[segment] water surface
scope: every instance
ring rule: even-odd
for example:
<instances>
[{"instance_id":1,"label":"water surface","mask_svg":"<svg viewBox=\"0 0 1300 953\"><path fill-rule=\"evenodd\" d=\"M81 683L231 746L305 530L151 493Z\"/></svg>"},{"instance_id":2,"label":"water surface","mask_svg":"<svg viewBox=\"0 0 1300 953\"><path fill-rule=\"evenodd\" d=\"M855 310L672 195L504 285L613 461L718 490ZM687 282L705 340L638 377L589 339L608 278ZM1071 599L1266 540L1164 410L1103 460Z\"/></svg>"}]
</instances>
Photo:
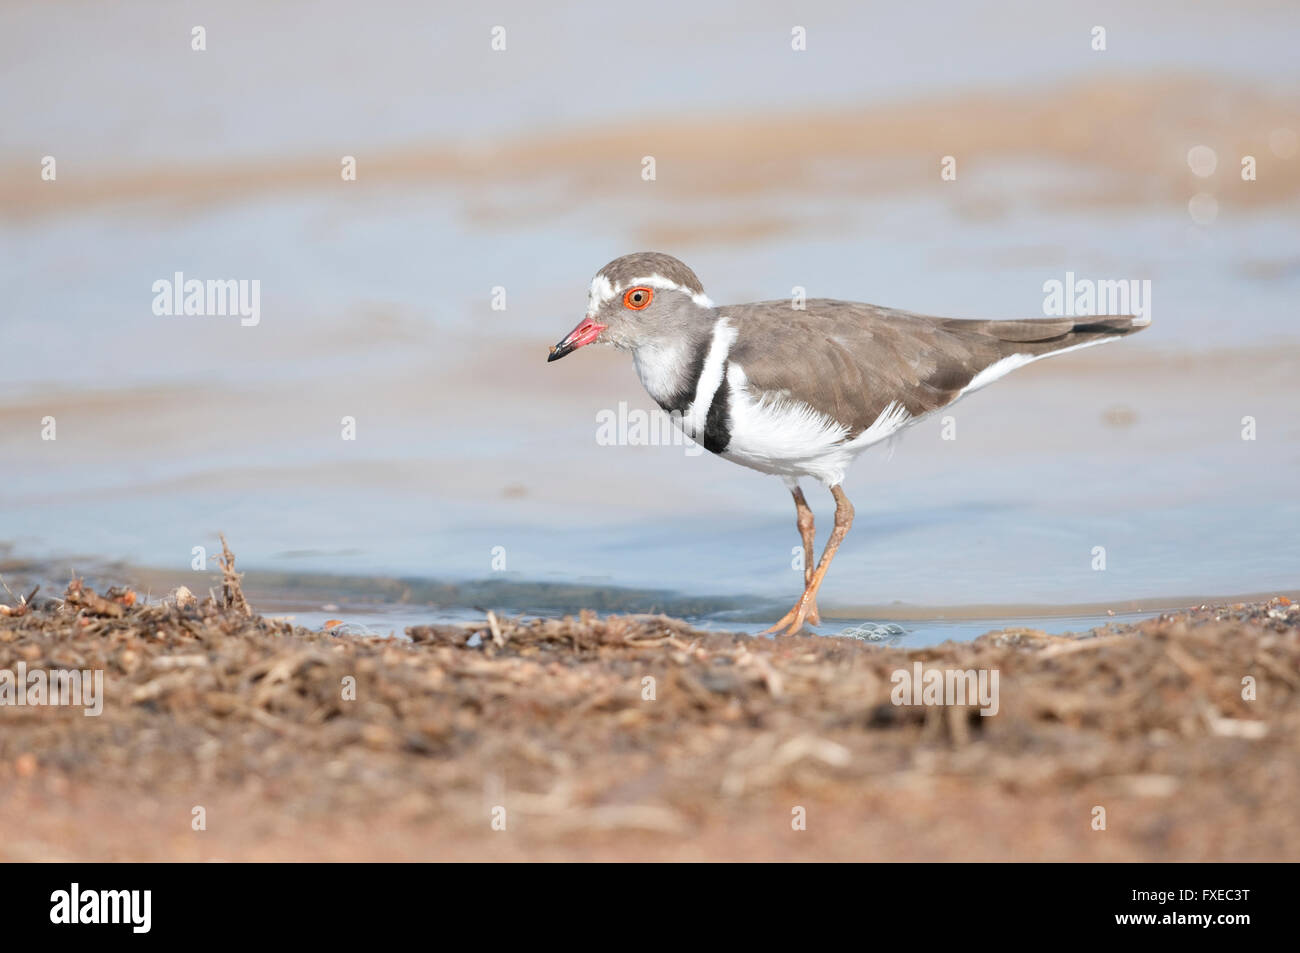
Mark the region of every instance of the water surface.
<instances>
[{"instance_id":1,"label":"water surface","mask_svg":"<svg viewBox=\"0 0 1300 953\"><path fill-rule=\"evenodd\" d=\"M510 48L494 56L478 14L395 4L390 17L294 4L119 5L90 31L70 29L75 8L17 2L0 13L0 85L21 92L0 104L0 540L32 560L114 559L180 573L223 530L253 572L584 586L589 598L615 606L622 590L653 591L691 617L722 624L718 612L778 613L800 590L793 508L781 483L680 446L601 445L596 421L602 412L652 410L626 356L593 348L548 367L545 349L578 320L591 274L615 255L651 246L686 259L721 303L809 293L971 318L1042 314L1044 282L1065 276L1152 281L1154 326L1134 340L1033 365L952 408L956 440L934 418L859 459L846 484L859 516L822 593L826 609L1006 607L1002 620L1050 618L1064 606L1111 607L1293 589L1299 584L1300 344L1300 159L1286 146L1299 127L1294 9L1264 2L1229 11L1202 5L1007 5L994 12L804 6L810 49L794 55L784 5L757 4L741 23L707 4L668 4L681 26L657 40L669 71L633 69L605 40L640 27L640 13L578 4L539 19L530 6L505 6ZM175 274L261 281L262 318L155 316L151 283ZM1094 54L1078 31L1083 21L1108 24L1110 49ZM1198 144L1216 150L1217 171L1198 178L1186 156ZM1216 216L1194 222L1187 203L1198 192L1214 197ZM210 32L206 54L188 50L189 26L201 18ZM46 153L59 157L59 180L42 183L32 170ZM916 638L975 634L960 623L935 623ZM825 537L829 495L807 487ZM358 181L339 179L340 156L358 157ZM1258 158L1258 180L1240 180L1241 155ZM957 181L939 179L941 156L957 156ZM645 154L657 156L657 180L639 176ZM44 418L57 420L57 440L41 440ZM506 310L492 310L493 288L505 288Z\"/></svg>"}]
</instances>

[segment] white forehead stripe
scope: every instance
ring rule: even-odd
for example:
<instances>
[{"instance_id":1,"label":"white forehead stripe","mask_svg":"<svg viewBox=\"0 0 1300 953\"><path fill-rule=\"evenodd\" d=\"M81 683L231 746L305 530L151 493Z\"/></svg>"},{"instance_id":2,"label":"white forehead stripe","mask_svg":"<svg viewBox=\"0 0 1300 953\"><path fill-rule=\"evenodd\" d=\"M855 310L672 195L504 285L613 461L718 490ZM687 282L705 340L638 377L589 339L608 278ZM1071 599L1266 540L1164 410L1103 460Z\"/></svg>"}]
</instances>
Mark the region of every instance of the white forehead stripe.
<instances>
[{"instance_id":1,"label":"white forehead stripe","mask_svg":"<svg viewBox=\"0 0 1300 953\"><path fill-rule=\"evenodd\" d=\"M597 274L591 284L589 296L588 313L595 314L605 302L613 298L617 290L604 274Z\"/></svg>"},{"instance_id":2,"label":"white forehead stripe","mask_svg":"<svg viewBox=\"0 0 1300 953\"><path fill-rule=\"evenodd\" d=\"M695 292L658 274L634 279L627 283L616 286L603 274L599 274L592 280L589 297L588 312L595 313L605 304L629 288L646 286L659 289L680 291L690 296L697 305L710 309L715 305L709 297L701 292Z\"/></svg>"}]
</instances>

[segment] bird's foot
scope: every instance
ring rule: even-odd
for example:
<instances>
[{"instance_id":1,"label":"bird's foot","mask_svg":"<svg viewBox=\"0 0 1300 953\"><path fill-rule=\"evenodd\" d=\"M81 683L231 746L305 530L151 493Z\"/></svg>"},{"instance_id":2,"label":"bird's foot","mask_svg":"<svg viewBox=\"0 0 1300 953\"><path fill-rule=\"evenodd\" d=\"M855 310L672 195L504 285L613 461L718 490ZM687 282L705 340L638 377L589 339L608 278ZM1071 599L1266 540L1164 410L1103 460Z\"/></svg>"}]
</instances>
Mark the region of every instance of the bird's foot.
<instances>
[{"instance_id":1,"label":"bird's foot","mask_svg":"<svg viewBox=\"0 0 1300 953\"><path fill-rule=\"evenodd\" d=\"M803 597L776 623L758 634L760 635L781 634L793 636L799 633L805 626L819 626L821 622L815 599Z\"/></svg>"}]
</instances>

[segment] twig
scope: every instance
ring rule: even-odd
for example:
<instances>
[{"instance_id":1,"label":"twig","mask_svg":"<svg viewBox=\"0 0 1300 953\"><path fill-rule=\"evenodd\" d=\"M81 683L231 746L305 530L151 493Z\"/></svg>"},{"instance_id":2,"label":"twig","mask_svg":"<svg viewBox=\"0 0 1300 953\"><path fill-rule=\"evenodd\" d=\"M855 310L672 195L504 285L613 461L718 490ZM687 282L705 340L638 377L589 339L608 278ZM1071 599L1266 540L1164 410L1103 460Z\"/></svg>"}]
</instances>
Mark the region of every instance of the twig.
<instances>
[{"instance_id":1,"label":"twig","mask_svg":"<svg viewBox=\"0 0 1300 953\"><path fill-rule=\"evenodd\" d=\"M0 605L0 616L15 617L26 615L31 609L32 600L40 588L39 584L25 597L19 596L15 597L14 594L0 577L0 582L11 597L17 599L17 604L13 606L5 605Z\"/></svg>"},{"instance_id":2,"label":"twig","mask_svg":"<svg viewBox=\"0 0 1300 953\"><path fill-rule=\"evenodd\" d=\"M217 558L222 570L223 608L239 610L246 616L252 617L252 610L243 593L240 580L241 576L235 570L235 558L223 534L219 534L222 545L222 554Z\"/></svg>"},{"instance_id":3,"label":"twig","mask_svg":"<svg viewBox=\"0 0 1300 953\"><path fill-rule=\"evenodd\" d=\"M494 644L499 648L505 647L505 639L503 636L500 625L494 612L489 609L486 614Z\"/></svg>"}]
</instances>

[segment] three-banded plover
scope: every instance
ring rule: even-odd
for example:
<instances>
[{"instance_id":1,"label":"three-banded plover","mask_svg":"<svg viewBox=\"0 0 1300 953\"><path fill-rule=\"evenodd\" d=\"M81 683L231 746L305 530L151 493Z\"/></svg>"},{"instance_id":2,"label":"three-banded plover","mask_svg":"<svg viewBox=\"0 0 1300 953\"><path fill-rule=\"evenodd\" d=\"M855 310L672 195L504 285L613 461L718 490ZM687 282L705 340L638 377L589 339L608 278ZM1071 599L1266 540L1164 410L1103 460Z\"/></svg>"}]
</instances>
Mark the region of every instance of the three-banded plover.
<instances>
[{"instance_id":1,"label":"three-banded plover","mask_svg":"<svg viewBox=\"0 0 1300 953\"><path fill-rule=\"evenodd\" d=\"M854 511L841 486L848 466L862 451L1032 360L1122 338L1150 322L1130 316L971 320L931 317L868 304L828 299L808 299L800 310L788 299L726 306L714 305L691 268L665 253L637 253L617 258L599 271L591 284L586 317L550 351L549 362L596 341L630 351L644 388L693 440L726 459L783 478L793 494L805 557L803 594L790 611L768 630L795 634L806 624L821 624L815 600L829 565L852 523ZM828 487L836 502L833 531L814 569L814 517L800 488L799 477L815 478Z\"/></svg>"}]
</instances>

